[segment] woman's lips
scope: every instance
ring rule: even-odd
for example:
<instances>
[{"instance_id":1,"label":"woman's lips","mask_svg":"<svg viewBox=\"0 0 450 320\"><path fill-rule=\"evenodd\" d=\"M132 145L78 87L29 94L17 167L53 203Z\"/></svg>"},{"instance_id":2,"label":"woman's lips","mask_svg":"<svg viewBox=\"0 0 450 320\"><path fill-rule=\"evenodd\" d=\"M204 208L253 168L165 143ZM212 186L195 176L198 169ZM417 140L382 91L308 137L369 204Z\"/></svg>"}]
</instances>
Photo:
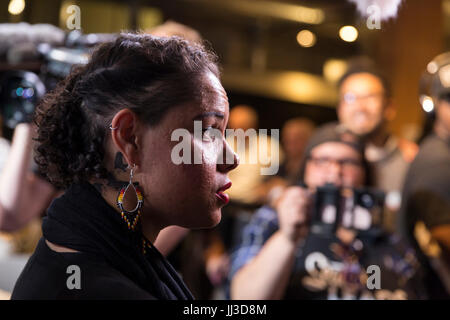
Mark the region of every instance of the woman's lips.
<instances>
[{"instance_id":1,"label":"woman's lips","mask_svg":"<svg viewBox=\"0 0 450 320\"><path fill-rule=\"evenodd\" d=\"M216 195L220 200L224 202L225 206L229 201L229 195L225 194L224 191L230 188L232 184L231 181L220 188L219 189L216 193Z\"/></svg>"}]
</instances>

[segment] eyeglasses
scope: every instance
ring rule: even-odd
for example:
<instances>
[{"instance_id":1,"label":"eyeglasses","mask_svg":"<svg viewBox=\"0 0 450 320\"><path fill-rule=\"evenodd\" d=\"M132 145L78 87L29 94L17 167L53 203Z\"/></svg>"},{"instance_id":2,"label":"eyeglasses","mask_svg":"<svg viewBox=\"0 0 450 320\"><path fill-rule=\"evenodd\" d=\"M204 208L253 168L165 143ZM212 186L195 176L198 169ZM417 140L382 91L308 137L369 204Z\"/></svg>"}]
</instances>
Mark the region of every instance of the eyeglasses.
<instances>
[{"instance_id":1,"label":"eyeglasses","mask_svg":"<svg viewBox=\"0 0 450 320\"><path fill-rule=\"evenodd\" d=\"M353 169L360 168L362 165L361 161L353 159L348 158L340 159L336 159L325 157L313 157L311 156L307 159L312 162L318 167L322 168L326 168L331 166L331 164L335 164L339 165L342 169Z\"/></svg>"},{"instance_id":2,"label":"eyeglasses","mask_svg":"<svg viewBox=\"0 0 450 320\"><path fill-rule=\"evenodd\" d=\"M355 104L359 99L359 101L363 101L370 104L373 104L380 101L380 98L384 97L383 96L383 92L379 92L371 93L363 95L357 95L353 93L349 92L344 94L341 97L341 103L351 104L349 105Z\"/></svg>"}]
</instances>

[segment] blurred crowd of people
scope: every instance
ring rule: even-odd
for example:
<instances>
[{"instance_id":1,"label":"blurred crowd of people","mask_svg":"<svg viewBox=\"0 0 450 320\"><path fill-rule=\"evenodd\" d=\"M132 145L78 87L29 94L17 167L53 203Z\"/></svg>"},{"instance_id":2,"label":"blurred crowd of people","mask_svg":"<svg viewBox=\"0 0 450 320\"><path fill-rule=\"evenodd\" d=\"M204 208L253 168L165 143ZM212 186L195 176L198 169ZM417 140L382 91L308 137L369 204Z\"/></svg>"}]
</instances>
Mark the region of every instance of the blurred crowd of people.
<instances>
[{"instance_id":1,"label":"blurred crowd of people","mask_svg":"<svg viewBox=\"0 0 450 320\"><path fill-rule=\"evenodd\" d=\"M267 164L245 162L229 174L234 184L229 192L232 201L224 209L222 222L217 229L205 233L194 231L186 239L194 240L195 236L204 249L198 264L203 265L209 288L205 288L196 273L193 279L188 280L192 287L220 298L247 299L438 299L449 297L450 264L448 259L450 210L449 143L450 124L448 120L450 88L443 83L437 84L432 94L436 103L433 129L418 143L395 136L388 128L396 112L391 100L389 82L369 60L354 60L338 84L340 101L337 110L338 122L317 126L308 118L289 119L281 129L280 157L271 161L279 161L279 170L275 176L262 176L259 169ZM313 193L327 184L350 188L369 187L383 192L383 204L380 220L370 226L369 232L359 232L357 228L340 226L331 234L322 234L311 229ZM258 112L250 106L238 105L231 109L228 127L234 129L258 129ZM379 266L381 273L381 290L367 290L368 267L372 265ZM276 140L247 139L244 151L235 148L241 159L247 159L250 152L257 152L260 141L278 144ZM193 257L194 245L186 240L183 244L191 253L182 257ZM181 258L177 261L182 264L185 259Z\"/></svg>"},{"instance_id":2,"label":"blurred crowd of people","mask_svg":"<svg viewBox=\"0 0 450 320\"><path fill-rule=\"evenodd\" d=\"M389 129L389 123L395 116L396 111L391 99L391 89L386 77L368 60L353 61L338 83L339 102L336 108L338 122L318 126L309 118L289 118L281 129L280 140L258 133L257 139L246 138L244 149L234 148L242 162L230 175L233 184L229 192L231 201L223 210L222 221L216 229L191 231L177 226L168 227L159 234L155 245L174 265L197 298L206 299L429 299L450 297L450 83L441 81L434 85L432 95L435 105L434 129L418 143L395 136ZM0 229L4 234L18 230L43 217L50 201L64 192L55 188L34 170L32 158L34 125L22 122L16 127L11 143L0 139ZM328 185L349 189L370 188L384 193L381 218L362 233L352 223L339 225L329 233L312 228L317 190ZM231 107L228 129L259 130L257 108L245 105ZM276 154L268 154L271 164L279 168L275 175L262 175L260 169L268 163L244 161L252 154L258 153L263 143L265 150L277 150ZM369 266L379 266L381 277L379 287L368 288ZM190 33L194 41L202 41L198 33ZM29 252L34 248L16 249ZM161 33L159 28L153 31L156 35ZM448 68L444 77L450 78Z\"/></svg>"}]
</instances>

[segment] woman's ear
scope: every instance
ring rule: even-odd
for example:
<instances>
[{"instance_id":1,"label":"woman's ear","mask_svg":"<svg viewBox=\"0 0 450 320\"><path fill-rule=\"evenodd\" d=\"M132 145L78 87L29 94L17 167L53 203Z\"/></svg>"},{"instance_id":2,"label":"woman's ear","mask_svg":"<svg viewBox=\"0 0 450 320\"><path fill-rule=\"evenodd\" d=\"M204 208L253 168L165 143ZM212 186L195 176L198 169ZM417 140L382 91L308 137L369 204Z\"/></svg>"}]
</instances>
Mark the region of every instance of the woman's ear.
<instances>
[{"instance_id":1,"label":"woman's ear","mask_svg":"<svg viewBox=\"0 0 450 320\"><path fill-rule=\"evenodd\" d=\"M125 162L132 168L133 164L139 165L138 156L138 147L136 143L137 139L138 131L138 126L139 126L136 114L132 110L125 108L116 113L111 122L111 133L112 141L114 145L122 154Z\"/></svg>"}]
</instances>

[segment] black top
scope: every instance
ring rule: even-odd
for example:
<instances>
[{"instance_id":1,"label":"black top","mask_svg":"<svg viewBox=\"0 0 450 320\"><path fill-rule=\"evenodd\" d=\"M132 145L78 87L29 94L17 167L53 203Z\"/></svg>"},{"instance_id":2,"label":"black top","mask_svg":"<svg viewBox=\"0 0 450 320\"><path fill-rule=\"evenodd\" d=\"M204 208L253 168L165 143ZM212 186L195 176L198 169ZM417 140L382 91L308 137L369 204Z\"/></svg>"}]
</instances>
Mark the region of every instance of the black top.
<instances>
[{"instance_id":1,"label":"black top","mask_svg":"<svg viewBox=\"0 0 450 320\"><path fill-rule=\"evenodd\" d=\"M403 195L403 200L401 212L400 226L404 233L411 241L419 253L419 257L425 272L429 298L449 299L450 295L443 286L439 274L439 270L435 269L430 262L433 258L445 258L435 256L436 250L427 250L432 248L433 242L419 244L417 236L421 235L421 239L427 239L430 231L434 227L450 223L450 142L440 138L434 134L431 134L421 143L419 152L411 165L406 177Z\"/></svg>"},{"instance_id":2,"label":"black top","mask_svg":"<svg viewBox=\"0 0 450 320\"><path fill-rule=\"evenodd\" d=\"M41 238L35 252L29 260L16 284L12 295L12 299L49 299L53 300L58 299L156 299L151 293L147 292L117 270L108 265L102 258L88 253L59 253L52 250L46 245L45 240ZM75 288L77 272L69 266L78 266L80 269L79 276L79 289ZM72 289L68 289L68 282Z\"/></svg>"},{"instance_id":3,"label":"black top","mask_svg":"<svg viewBox=\"0 0 450 320\"><path fill-rule=\"evenodd\" d=\"M138 225L137 231L130 231L118 212L109 205L92 185L85 183L72 185L63 196L53 201L43 222L43 237L25 267L16 284L11 299L184 299L193 299L192 295L171 265L167 261L151 244L143 245L144 238ZM59 253L52 250L45 244L45 239L53 243L79 251Z\"/></svg>"}]
</instances>

